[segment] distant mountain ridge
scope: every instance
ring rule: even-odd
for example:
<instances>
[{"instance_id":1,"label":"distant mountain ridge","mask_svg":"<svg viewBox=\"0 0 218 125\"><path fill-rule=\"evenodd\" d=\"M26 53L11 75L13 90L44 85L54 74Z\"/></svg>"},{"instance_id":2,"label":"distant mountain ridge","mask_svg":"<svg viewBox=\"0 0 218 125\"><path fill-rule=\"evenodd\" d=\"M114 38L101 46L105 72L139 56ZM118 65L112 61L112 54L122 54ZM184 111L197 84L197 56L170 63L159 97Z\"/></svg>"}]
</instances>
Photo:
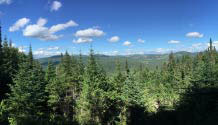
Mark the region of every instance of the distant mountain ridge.
<instances>
[{"instance_id":1,"label":"distant mountain ridge","mask_svg":"<svg viewBox=\"0 0 218 125\"><path fill-rule=\"evenodd\" d=\"M108 72L113 72L115 68L116 62L118 59L123 69L124 67L125 61L127 58L129 65L129 67L132 68L136 69L140 67L140 65L146 66L150 69L154 69L156 66L160 66L165 62L167 62L169 54L143 54L125 55L118 55L112 56L100 54L96 54L95 57L99 64ZM49 60L50 60L56 65L60 63L61 57L60 55L55 55L57 56L54 56L43 58L38 59L38 60L45 68L47 65ZM184 55L194 56L198 53L194 53L183 51L178 52L174 53L175 57L178 58L182 57ZM83 55L82 57L83 59L83 63L84 61L85 65L88 59L88 55ZM78 59L79 57L79 55L74 55L74 57Z\"/></svg>"}]
</instances>

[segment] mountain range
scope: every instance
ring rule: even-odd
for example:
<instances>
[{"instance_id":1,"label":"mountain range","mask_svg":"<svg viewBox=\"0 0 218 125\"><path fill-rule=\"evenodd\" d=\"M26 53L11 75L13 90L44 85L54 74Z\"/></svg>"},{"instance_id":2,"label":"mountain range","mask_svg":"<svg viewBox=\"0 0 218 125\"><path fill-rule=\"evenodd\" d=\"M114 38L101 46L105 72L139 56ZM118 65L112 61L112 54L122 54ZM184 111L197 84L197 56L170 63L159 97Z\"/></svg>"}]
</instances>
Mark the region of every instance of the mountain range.
<instances>
[{"instance_id":1,"label":"mountain range","mask_svg":"<svg viewBox=\"0 0 218 125\"><path fill-rule=\"evenodd\" d=\"M113 72L115 69L116 62L119 61L121 65L121 68L124 69L124 67L126 60L128 60L128 64L130 68L131 69L139 69L140 65L141 65L145 66L150 69L155 69L156 66L161 67L164 62L167 62L169 54L144 54L126 55L120 55L110 56L106 55L96 54L95 57L98 63L103 67L106 72ZM60 63L61 57L60 55L55 55L57 56L53 56L44 58L39 58L38 60L45 68L47 65L49 60L50 60L56 65L58 65ZM192 53L184 51L180 51L180 52L173 53L176 58L180 58L184 55L194 56L198 53ZM88 59L88 55L84 55L82 56L84 64L86 64ZM79 55L74 55L74 56L77 60L79 57Z\"/></svg>"}]
</instances>

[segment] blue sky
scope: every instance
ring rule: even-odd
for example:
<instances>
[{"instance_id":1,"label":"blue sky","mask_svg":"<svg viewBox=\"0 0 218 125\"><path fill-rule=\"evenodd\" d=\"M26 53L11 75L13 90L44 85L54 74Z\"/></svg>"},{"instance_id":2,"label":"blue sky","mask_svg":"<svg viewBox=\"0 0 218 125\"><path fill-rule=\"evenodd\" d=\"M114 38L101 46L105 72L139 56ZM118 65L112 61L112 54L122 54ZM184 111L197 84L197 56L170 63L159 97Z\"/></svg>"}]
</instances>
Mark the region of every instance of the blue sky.
<instances>
[{"instance_id":1,"label":"blue sky","mask_svg":"<svg viewBox=\"0 0 218 125\"><path fill-rule=\"evenodd\" d=\"M215 41L215 45L218 45L218 17L218 0L0 0L0 17L3 29L3 34L13 41L14 45L22 51L28 52L27 46L32 45L35 56L40 57L55 55L67 50L71 53L77 54L81 48L83 53L87 54L91 45L92 45L96 53L111 55L120 54L120 55L150 53L166 53L172 51L199 51L206 48L210 37Z\"/></svg>"}]
</instances>

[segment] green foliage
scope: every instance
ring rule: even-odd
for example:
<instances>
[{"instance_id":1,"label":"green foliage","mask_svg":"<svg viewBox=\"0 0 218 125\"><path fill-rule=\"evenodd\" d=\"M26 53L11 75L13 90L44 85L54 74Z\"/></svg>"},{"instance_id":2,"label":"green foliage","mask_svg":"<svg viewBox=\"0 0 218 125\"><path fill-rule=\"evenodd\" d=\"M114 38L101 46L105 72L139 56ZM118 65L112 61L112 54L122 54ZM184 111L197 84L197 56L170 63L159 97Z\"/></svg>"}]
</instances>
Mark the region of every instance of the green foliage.
<instances>
[{"instance_id":1,"label":"green foliage","mask_svg":"<svg viewBox=\"0 0 218 125\"><path fill-rule=\"evenodd\" d=\"M199 53L195 56L189 53L182 52L178 53L171 53L168 55L149 55L147 57L135 55L128 58L121 56L118 58L99 55L95 55L91 48L89 56L82 56L82 53L78 56L72 56L67 52L60 56L60 63L55 63L53 59L49 61L44 71L40 63L33 58L32 47L27 55L18 52L18 49L12 47L12 42L8 43L6 37L2 45L2 39L0 42L0 74L1 99L0 108L0 124L12 124L16 125L25 124L78 124L87 125L91 124L96 125L107 124L116 125L139 124L208 124L217 124L218 105L217 101L218 97L217 92L218 82L218 54L212 44L212 39L210 45L206 51ZM152 63L151 59L161 59L164 64L152 69L145 63L147 59ZM141 63L138 58L143 58ZM107 63L105 61L110 58Z\"/></svg>"},{"instance_id":2,"label":"green foliage","mask_svg":"<svg viewBox=\"0 0 218 125\"><path fill-rule=\"evenodd\" d=\"M10 92L9 88L9 84L13 84L13 80L12 79L13 77L16 73L18 69L18 66L21 61L21 58L22 54L18 52L18 49L8 45L8 42L6 37L3 42L3 46L1 47L0 48L0 71L1 69L0 76L0 100L8 98L6 97L6 93ZM1 45L1 41L0 43Z\"/></svg>"},{"instance_id":3,"label":"green foliage","mask_svg":"<svg viewBox=\"0 0 218 125\"><path fill-rule=\"evenodd\" d=\"M104 117L105 110L107 107L105 104L106 99L105 96L108 90L109 85L107 82L106 75L103 70L99 67L95 60L93 51L91 48L87 66L85 68L85 72L83 82L83 87L80 99L78 102L79 111L78 112L78 121L82 124L86 124L88 123L93 124L97 124L103 122Z\"/></svg>"},{"instance_id":4,"label":"green foliage","mask_svg":"<svg viewBox=\"0 0 218 125\"><path fill-rule=\"evenodd\" d=\"M51 64L53 63L49 61L48 64L45 75L45 79L47 82L48 83L53 82L53 81L56 77L55 68L53 64Z\"/></svg>"},{"instance_id":5,"label":"green foliage","mask_svg":"<svg viewBox=\"0 0 218 125\"><path fill-rule=\"evenodd\" d=\"M110 75L112 75L115 71L116 63L114 63L118 60L119 60L121 67L122 65L121 70L124 71L125 69L124 64L125 66L126 60L127 58L128 60L128 65L130 70L133 70L139 68L142 64L148 68L150 70L156 70L156 67L162 67L163 63L168 61L169 56L167 55L169 54L152 54L136 55L120 56L122 55L111 56L95 54L94 56L99 65L101 65L106 72ZM58 56L55 56L43 58L38 59L44 68L45 67L47 66L49 60L53 60L51 61L57 66L61 61L61 55L56 55ZM182 58L183 55L188 55L192 57L196 55L198 53L180 52L176 52L175 54L174 52L175 58ZM83 62L86 66L87 65L89 57L86 55L82 55ZM80 56L78 55L74 55L77 60L79 60Z\"/></svg>"},{"instance_id":6,"label":"green foliage","mask_svg":"<svg viewBox=\"0 0 218 125\"><path fill-rule=\"evenodd\" d=\"M46 90L49 94L48 105L50 108L50 121L53 122L58 122L63 121L61 122L71 123L75 121L76 105L76 101L78 98L80 94L81 88L81 76L77 74L79 74L79 68L77 60L73 57L72 57L66 52L64 56L62 57L62 61L55 71L54 67L53 67L50 63L48 69L47 67L47 72L53 72L51 73L46 73L48 74L46 79L50 79L46 88Z\"/></svg>"},{"instance_id":7,"label":"green foliage","mask_svg":"<svg viewBox=\"0 0 218 125\"><path fill-rule=\"evenodd\" d=\"M36 121L45 118L46 112L46 101L45 86L44 73L39 63L34 61L35 62L31 62L28 58L28 60L19 65L19 69L17 74L15 76L14 80L14 85L10 85L11 91L10 95L9 93L9 97L6 101L8 106L7 109L9 113L9 116L10 120L14 121L18 124L20 124L27 120L32 121Z\"/></svg>"}]
</instances>

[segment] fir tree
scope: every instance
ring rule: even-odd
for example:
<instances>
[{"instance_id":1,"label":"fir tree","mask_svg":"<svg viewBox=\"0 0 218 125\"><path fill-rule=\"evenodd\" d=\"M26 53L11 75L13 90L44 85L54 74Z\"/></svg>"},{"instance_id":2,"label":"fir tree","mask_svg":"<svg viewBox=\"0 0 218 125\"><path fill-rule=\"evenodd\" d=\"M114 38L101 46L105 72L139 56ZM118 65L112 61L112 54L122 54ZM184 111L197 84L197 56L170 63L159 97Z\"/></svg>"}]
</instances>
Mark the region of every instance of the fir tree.
<instances>
[{"instance_id":1,"label":"fir tree","mask_svg":"<svg viewBox=\"0 0 218 125\"><path fill-rule=\"evenodd\" d=\"M99 68L95 60L94 56L94 52L91 48L90 53L88 63L85 69L84 80L83 85L83 89L81 94L80 99L78 103L79 110L78 114L79 113L78 119L81 124L87 124L87 123L91 124L95 124L102 123L102 122L104 118L104 113L106 108L104 104L105 100L105 96L108 89L108 83L107 85L106 74L101 70L103 69Z\"/></svg>"},{"instance_id":2,"label":"fir tree","mask_svg":"<svg viewBox=\"0 0 218 125\"><path fill-rule=\"evenodd\" d=\"M72 56L70 56L67 51L63 56L61 60L61 62L58 66L56 74L57 74L55 79L48 83L47 90L49 94L49 97L48 104L51 108L51 119L54 120L55 118L59 118L63 120L63 123L71 123L75 121L75 115L76 111L75 107L76 105L76 101L79 97L80 93L79 91L81 82L79 80L79 69L77 60Z\"/></svg>"},{"instance_id":3,"label":"fir tree","mask_svg":"<svg viewBox=\"0 0 218 125\"><path fill-rule=\"evenodd\" d=\"M84 66L82 56L82 54L80 50L78 65L78 77L79 83L78 88L78 92L81 93L82 89L83 78L84 72Z\"/></svg>"},{"instance_id":4,"label":"fir tree","mask_svg":"<svg viewBox=\"0 0 218 125\"><path fill-rule=\"evenodd\" d=\"M44 73L39 63L29 59L30 58L34 58L29 56L32 56L28 54L29 58L18 67L20 67L14 79L15 84L10 86L11 90L11 92L9 95L9 99L7 100L8 104L9 117L18 124L29 123L30 121L30 123L38 121L39 122L45 120L47 114L45 89L46 83L44 79ZM31 69L29 68L32 67Z\"/></svg>"},{"instance_id":5,"label":"fir tree","mask_svg":"<svg viewBox=\"0 0 218 125\"><path fill-rule=\"evenodd\" d=\"M2 60L3 56L2 53L3 55L2 50L2 35L1 24L0 26L0 69L1 71ZM1 73L0 76L1 78Z\"/></svg>"},{"instance_id":6,"label":"fir tree","mask_svg":"<svg viewBox=\"0 0 218 125\"><path fill-rule=\"evenodd\" d=\"M126 58L125 65L125 69L127 77L130 71L129 70L128 62Z\"/></svg>"},{"instance_id":7,"label":"fir tree","mask_svg":"<svg viewBox=\"0 0 218 125\"><path fill-rule=\"evenodd\" d=\"M53 81L55 78L56 77L55 68L52 62L49 60L48 65L46 70L45 79L48 83L53 82Z\"/></svg>"},{"instance_id":8,"label":"fir tree","mask_svg":"<svg viewBox=\"0 0 218 125\"><path fill-rule=\"evenodd\" d=\"M0 69L1 69L0 82L0 87L1 91L0 98L2 99L6 98L5 94L9 92L9 84L13 84L12 78L13 78L15 74L18 69L18 64L20 59L19 58L19 54L18 49L11 47L9 47L8 42L6 37L4 38L3 47L1 49L1 56L2 56L0 60L1 60Z\"/></svg>"}]
</instances>

